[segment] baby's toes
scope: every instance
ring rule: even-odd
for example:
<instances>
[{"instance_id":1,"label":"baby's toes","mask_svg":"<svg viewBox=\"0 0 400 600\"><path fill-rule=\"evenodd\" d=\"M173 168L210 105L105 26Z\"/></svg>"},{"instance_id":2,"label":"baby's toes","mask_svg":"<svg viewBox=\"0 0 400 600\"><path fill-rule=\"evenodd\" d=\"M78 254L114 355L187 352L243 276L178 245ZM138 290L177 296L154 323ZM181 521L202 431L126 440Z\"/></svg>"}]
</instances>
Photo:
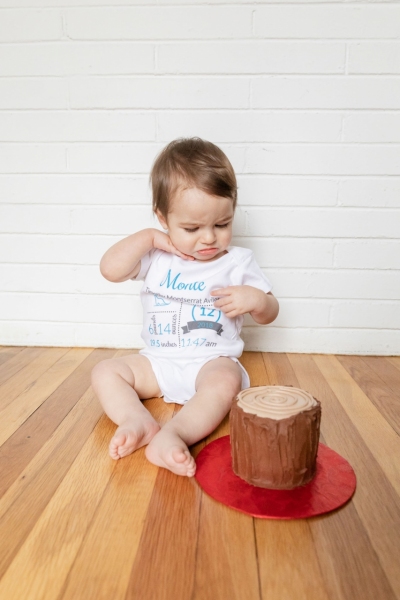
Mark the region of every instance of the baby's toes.
<instances>
[{"instance_id":1,"label":"baby's toes","mask_svg":"<svg viewBox=\"0 0 400 600\"><path fill-rule=\"evenodd\" d=\"M188 467L187 474L188 477L192 477L195 475L196 471L196 464L194 460L193 459L193 463Z\"/></svg>"},{"instance_id":2,"label":"baby's toes","mask_svg":"<svg viewBox=\"0 0 400 600\"><path fill-rule=\"evenodd\" d=\"M188 450L184 450L183 448L178 447L174 448L173 448L171 453L172 459L175 463L179 463L181 466L185 466L189 463L191 456Z\"/></svg>"},{"instance_id":3,"label":"baby's toes","mask_svg":"<svg viewBox=\"0 0 400 600\"><path fill-rule=\"evenodd\" d=\"M109 446L109 453L111 457L115 460L118 460L120 457L120 450L122 445L125 444L126 440L126 436L124 434L120 434L115 436L111 439Z\"/></svg>"},{"instance_id":4,"label":"baby's toes","mask_svg":"<svg viewBox=\"0 0 400 600\"><path fill-rule=\"evenodd\" d=\"M186 470L186 474L189 478L190 477L194 476L196 469L196 463L189 450L185 450L187 451L184 451L185 457L185 459L181 466L184 466Z\"/></svg>"},{"instance_id":5,"label":"baby's toes","mask_svg":"<svg viewBox=\"0 0 400 600\"><path fill-rule=\"evenodd\" d=\"M132 453L136 448L138 440L138 437L135 432L128 430L122 430L116 432L110 443L109 448L109 452L111 457L116 460L124 457Z\"/></svg>"}]
</instances>

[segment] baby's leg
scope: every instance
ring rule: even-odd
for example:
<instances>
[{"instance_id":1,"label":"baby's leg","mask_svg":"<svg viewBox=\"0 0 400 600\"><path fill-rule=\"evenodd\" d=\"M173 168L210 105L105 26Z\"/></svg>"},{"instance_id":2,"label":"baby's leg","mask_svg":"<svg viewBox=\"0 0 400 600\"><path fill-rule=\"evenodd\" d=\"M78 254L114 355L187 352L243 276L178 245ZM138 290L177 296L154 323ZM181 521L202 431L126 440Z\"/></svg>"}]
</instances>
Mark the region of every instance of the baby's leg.
<instances>
[{"instance_id":1,"label":"baby's leg","mask_svg":"<svg viewBox=\"0 0 400 600\"><path fill-rule=\"evenodd\" d=\"M102 361L92 370L92 386L102 405L105 412L113 422L119 425L110 443L109 450L110 456L116 460L129 454L148 443L161 428L141 402L139 398L145 399L160 395L160 390L149 360L142 355L136 354L124 357Z\"/></svg>"},{"instance_id":2,"label":"baby's leg","mask_svg":"<svg viewBox=\"0 0 400 600\"><path fill-rule=\"evenodd\" d=\"M240 392L242 376L239 365L227 357L220 357L205 364L200 371L196 380L196 394L187 402L176 416L170 421L155 435L146 449L146 456L150 462L168 469L177 474L192 477L195 473L196 467L195 462L189 451L188 447L211 433L219 424L230 410L233 398Z\"/></svg>"}]
</instances>

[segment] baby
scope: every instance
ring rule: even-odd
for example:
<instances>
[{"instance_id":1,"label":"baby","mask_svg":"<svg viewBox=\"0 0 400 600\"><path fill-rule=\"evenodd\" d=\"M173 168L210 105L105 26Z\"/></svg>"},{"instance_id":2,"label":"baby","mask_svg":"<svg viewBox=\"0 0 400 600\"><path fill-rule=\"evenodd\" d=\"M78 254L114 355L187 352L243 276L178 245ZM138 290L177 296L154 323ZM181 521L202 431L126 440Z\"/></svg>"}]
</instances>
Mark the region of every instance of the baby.
<instances>
[{"instance_id":1,"label":"baby","mask_svg":"<svg viewBox=\"0 0 400 600\"><path fill-rule=\"evenodd\" d=\"M250 250L231 246L232 226L237 197L237 184L233 169L226 155L215 144L196 138L172 141L158 156L152 170L153 210L166 233L149 228L129 236L111 247L102 258L100 268L104 277L110 281L144 280L141 295L144 322L142 336L146 346L140 353L103 361L94 368L92 375L93 387L107 415L118 427L110 443L109 452L113 459L123 458L144 445L147 460L180 475L193 477L197 465L187 448L211 433L229 412L233 398L250 384L247 373L238 360L244 345L240 333L245 313L249 313L257 324L265 324L273 322L279 311L278 302L271 292L271 285L258 266ZM177 415L161 428L140 400L162 396L164 401L184 405Z\"/></svg>"}]
</instances>

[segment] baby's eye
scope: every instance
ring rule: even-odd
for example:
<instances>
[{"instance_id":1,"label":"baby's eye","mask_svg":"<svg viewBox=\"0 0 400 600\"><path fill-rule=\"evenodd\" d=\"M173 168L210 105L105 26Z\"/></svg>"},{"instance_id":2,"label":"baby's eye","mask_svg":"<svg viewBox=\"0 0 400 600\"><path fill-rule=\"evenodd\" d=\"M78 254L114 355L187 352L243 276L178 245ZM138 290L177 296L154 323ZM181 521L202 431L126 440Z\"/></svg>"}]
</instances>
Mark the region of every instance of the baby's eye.
<instances>
[{"instance_id":1,"label":"baby's eye","mask_svg":"<svg viewBox=\"0 0 400 600\"><path fill-rule=\"evenodd\" d=\"M230 223L226 223L224 224L216 224L215 226L219 228L226 228L229 224Z\"/></svg>"},{"instance_id":2,"label":"baby's eye","mask_svg":"<svg viewBox=\"0 0 400 600\"><path fill-rule=\"evenodd\" d=\"M194 228L191 229L189 228L184 228L185 231L191 233L192 233L198 230L198 227Z\"/></svg>"}]
</instances>

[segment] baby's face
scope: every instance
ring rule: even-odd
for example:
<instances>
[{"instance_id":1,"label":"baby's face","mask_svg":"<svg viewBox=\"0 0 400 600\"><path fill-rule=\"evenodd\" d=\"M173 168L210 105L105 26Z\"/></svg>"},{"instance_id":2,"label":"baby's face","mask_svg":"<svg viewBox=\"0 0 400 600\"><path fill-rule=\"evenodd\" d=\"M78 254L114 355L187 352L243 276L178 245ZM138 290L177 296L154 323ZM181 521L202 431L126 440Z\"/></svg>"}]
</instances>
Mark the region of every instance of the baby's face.
<instances>
[{"instance_id":1,"label":"baby's face","mask_svg":"<svg viewBox=\"0 0 400 600\"><path fill-rule=\"evenodd\" d=\"M167 230L172 242L177 249L186 254L193 256L196 260L207 261L215 260L224 254L231 241L232 235L232 225L234 212L232 199L213 196L197 188L181 188L175 193L166 221L161 215L157 214L162 227Z\"/></svg>"}]
</instances>

